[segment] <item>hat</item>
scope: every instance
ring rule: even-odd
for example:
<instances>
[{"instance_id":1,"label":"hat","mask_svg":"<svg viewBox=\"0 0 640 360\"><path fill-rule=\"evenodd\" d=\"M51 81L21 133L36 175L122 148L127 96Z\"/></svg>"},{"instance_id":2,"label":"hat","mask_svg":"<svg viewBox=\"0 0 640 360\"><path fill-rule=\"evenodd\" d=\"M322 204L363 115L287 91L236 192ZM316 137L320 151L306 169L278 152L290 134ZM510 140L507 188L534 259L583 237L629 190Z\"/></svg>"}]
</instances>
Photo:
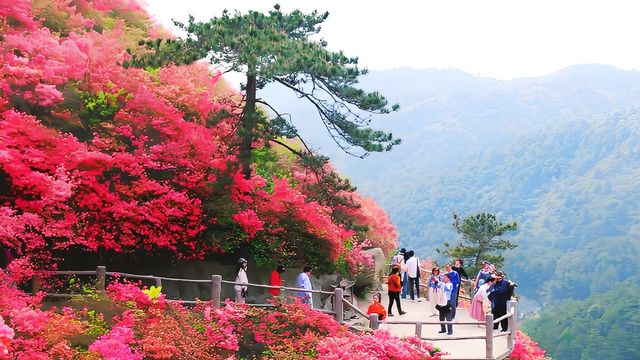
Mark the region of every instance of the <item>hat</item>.
<instances>
[{"instance_id":1,"label":"hat","mask_svg":"<svg viewBox=\"0 0 640 360\"><path fill-rule=\"evenodd\" d=\"M483 260L482 262L483 266L485 264L491 265L491 263L489 261L485 260Z\"/></svg>"},{"instance_id":2,"label":"hat","mask_svg":"<svg viewBox=\"0 0 640 360\"><path fill-rule=\"evenodd\" d=\"M247 261L246 259L241 257L241 258L238 259L238 264L243 264L244 262L248 262Z\"/></svg>"},{"instance_id":3,"label":"hat","mask_svg":"<svg viewBox=\"0 0 640 360\"><path fill-rule=\"evenodd\" d=\"M403 254L406 253L406 249L405 248L401 248L399 252L399 253Z\"/></svg>"},{"instance_id":4,"label":"hat","mask_svg":"<svg viewBox=\"0 0 640 360\"><path fill-rule=\"evenodd\" d=\"M500 271L496 271L494 274L494 276L496 276L505 277L505 276L504 272Z\"/></svg>"}]
</instances>

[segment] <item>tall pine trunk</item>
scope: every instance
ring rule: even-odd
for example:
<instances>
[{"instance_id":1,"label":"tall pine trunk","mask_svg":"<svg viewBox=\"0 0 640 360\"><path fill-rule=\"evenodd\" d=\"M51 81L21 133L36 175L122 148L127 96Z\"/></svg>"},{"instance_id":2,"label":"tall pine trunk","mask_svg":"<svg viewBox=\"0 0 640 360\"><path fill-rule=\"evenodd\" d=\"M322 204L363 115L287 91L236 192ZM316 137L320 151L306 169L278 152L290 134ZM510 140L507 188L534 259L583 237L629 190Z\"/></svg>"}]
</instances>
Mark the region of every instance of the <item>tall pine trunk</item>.
<instances>
[{"instance_id":1,"label":"tall pine trunk","mask_svg":"<svg viewBox=\"0 0 640 360\"><path fill-rule=\"evenodd\" d=\"M241 124L241 135L242 139L239 157L243 174L246 179L249 179L251 175L251 157L252 145L254 138L254 132L257 125L256 120L256 74L247 74L246 93L246 97Z\"/></svg>"}]
</instances>

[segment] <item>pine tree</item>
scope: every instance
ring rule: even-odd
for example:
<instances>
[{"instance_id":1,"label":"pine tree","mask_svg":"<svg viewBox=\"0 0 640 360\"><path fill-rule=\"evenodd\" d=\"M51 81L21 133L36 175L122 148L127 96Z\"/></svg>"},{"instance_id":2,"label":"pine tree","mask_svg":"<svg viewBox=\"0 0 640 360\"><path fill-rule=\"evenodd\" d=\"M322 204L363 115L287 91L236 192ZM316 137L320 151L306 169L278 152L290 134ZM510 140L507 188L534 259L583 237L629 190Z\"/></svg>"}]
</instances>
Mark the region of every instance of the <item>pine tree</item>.
<instances>
[{"instance_id":1,"label":"pine tree","mask_svg":"<svg viewBox=\"0 0 640 360\"><path fill-rule=\"evenodd\" d=\"M245 93L240 132L242 140L239 156L244 175L249 178L250 171L252 143L258 137L257 128L262 116L256 109L256 104L262 104L274 110L278 116L269 123L269 140L274 140L281 136L297 136L297 130L265 101L256 97L256 91L271 83L278 83L294 92L297 96L313 104L330 135L340 148L351 155L363 157L372 152L387 151L401 142L389 133L368 128L372 114L386 114L399 108L397 104L389 106L387 99L377 92L367 92L356 87L359 76L366 74L368 70L358 68L358 58L346 56L342 51L334 52L327 50L327 42L323 40L315 41L311 37L320 32L322 23L328 18L328 12L305 14L298 10L285 14L278 5L266 14L254 11L244 14L237 12L232 16L226 9L222 15L205 22L197 22L191 16L187 24L175 22L187 34L184 38L172 40L157 40L146 44L155 51L141 55L133 55L128 64L135 66L162 66L170 63L183 64L206 58L212 63L229 71L241 72L247 76L243 88ZM362 149L358 154L353 151L353 147Z\"/></svg>"}]
</instances>

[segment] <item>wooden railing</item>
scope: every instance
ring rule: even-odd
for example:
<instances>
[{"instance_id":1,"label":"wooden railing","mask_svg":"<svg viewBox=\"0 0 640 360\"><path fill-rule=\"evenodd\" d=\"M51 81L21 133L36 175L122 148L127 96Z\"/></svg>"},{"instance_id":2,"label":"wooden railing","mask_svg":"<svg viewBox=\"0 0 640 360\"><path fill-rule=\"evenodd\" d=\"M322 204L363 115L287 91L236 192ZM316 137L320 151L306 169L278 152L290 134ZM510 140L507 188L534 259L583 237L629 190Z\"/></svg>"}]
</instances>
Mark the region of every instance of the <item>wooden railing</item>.
<instances>
[{"instance_id":1,"label":"wooden railing","mask_svg":"<svg viewBox=\"0 0 640 360\"><path fill-rule=\"evenodd\" d=\"M481 339L485 341L485 359L503 359L509 355L513 349L517 323L517 302L511 299L507 314L497 319L493 319L493 314L486 314L486 322L408 321L385 321L386 326L403 325L415 325L415 336L423 340L434 341L465 340ZM96 270L82 271L53 271L45 272L46 275L83 275L96 276L96 290L105 291L107 276L130 278L145 280L152 280L156 286L162 286L163 281L168 281L194 283L211 283L211 305L215 308L221 308L222 283L227 284L270 289L278 289L282 292L306 292L332 296L332 310L320 309L315 310L331 314L339 323L344 324L344 309L350 309L365 319L369 320L369 327L373 330L379 329L380 321L377 314L368 315L359 309L343 296L343 288L337 287L332 292L280 286L276 286L248 283L240 283L222 280L222 275L212 275L211 280L175 278L151 275L145 275L117 272L107 272L105 266L98 266ZM444 338L433 338L422 336L422 325L440 325L449 323L458 326L476 326L481 325L485 326L485 334L481 336L448 336ZM494 358L493 342L494 338L507 336L507 351ZM494 335L493 325L498 323L508 317L508 331ZM41 284L41 278L35 275L32 281L33 293L39 292ZM79 296L78 294L46 294L52 297L68 297ZM176 301L184 303L196 303L197 300L170 299L169 301ZM247 304L251 306L273 306L269 304ZM465 359L455 359L447 358L453 360L467 360Z\"/></svg>"},{"instance_id":2,"label":"wooden railing","mask_svg":"<svg viewBox=\"0 0 640 360\"><path fill-rule=\"evenodd\" d=\"M212 275L211 280L176 278L152 275L144 275L120 272L111 272L107 271L105 266L98 266L96 270L80 271L46 271L41 273L44 275L83 275L96 276L96 281L95 286L97 291L105 291L107 276L137 279L144 280L150 280L154 282L155 286L162 286L164 281L207 284L211 284L211 297L210 302L215 309L221 307L222 284L239 285L258 288L278 289L282 292L305 292L316 294L332 296L332 310L322 309L315 309L315 310L335 315L336 319L343 323L342 302L335 299L343 299L343 288L337 288L332 292L317 290L309 290L298 288L247 283L239 283L223 280L221 275ZM41 278L35 275L32 280L32 292L35 293L39 291L41 287ZM67 297L80 296L80 294L63 294L54 293L45 295L49 297ZM168 299L168 301L175 301L190 304L194 304L198 300ZM253 306L263 306L261 307L273 306L270 304L247 304ZM338 312L336 308L340 308Z\"/></svg>"}]
</instances>

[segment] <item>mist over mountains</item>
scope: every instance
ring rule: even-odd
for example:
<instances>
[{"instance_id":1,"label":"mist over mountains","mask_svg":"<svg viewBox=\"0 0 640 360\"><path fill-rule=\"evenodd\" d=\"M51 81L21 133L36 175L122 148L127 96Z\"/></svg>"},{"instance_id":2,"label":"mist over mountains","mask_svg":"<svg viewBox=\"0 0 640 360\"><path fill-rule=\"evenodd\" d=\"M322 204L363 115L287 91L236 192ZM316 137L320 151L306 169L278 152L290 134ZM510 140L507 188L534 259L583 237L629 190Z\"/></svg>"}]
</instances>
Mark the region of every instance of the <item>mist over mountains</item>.
<instances>
[{"instance_id":1,"label":"mist over mountains","mask_svg":"<svg viewBox=\"0 0 640 360\"><path fill-rule=\"evenodd\" d=\"M330 156L334 165L365 193L375 198L384 207L398 227L402 246L415 249L424 257L436 257L434 249L445 241L458 239L451 225L452 212L463 215L483 211L497 213L500 219L518 221L521 229L513 238L521 247L507 255L508 271L521 282L541 281L562 270L596 249L607 254L615 251L602 247L605 242L629 255L636 255L639 251L636 239L640 238L639 218L640 190L636 180L639 173L640 143L637 106L640 102L640 72L624 71L605 65L578 65L546 76L505 81L476 77L458 70L426 70L404 69L371 72L360 81L363 88L382 92L392 101L401 103L401 111L382 118L374 118L372 126L390 131L404 142L390 152L373 154L362 160L343 153L333 145L311 107L281 89L269 88L259 95L277 104L279 109L289 113L305 139L321 152ZM596 284L579 282L559 295L553 286L527 294L547 301L563 297L586 297L591 287L607 286L596 280ZM517 261L522 254L528 255L526 263ZM591 265L583 271L595 271Z\"/></svg>"},{"instance_id":2,"label":"mist over mountains","mask_svg":"<svg viewBox=\"0 0 640 360\"><path fill-rule=\"evenodd\" d=\"M416 250L422 258L438 257L435 251L445 241L456 242L458 238L451 224L453 211L463 216L479 212L492 212L502 221L518 221L520 231L508 237L520 246L505 254L507 274L520 283L519 292L538 308L552 305L555 313L563 313L564 305L576 319L587 315L577 313L571 299L597 303L622 282L633 288L629 293L640 294L640 137L640 71L625 71L603 65L578 65L545 76L504 81L476 77L458 70L429 70L401 69L372 72L361 79L361 86L368 90L377 90L401 106L400 112L373 119L372 127L389 131L404 141L388 153L377 153L361 159L345 154L334 145L311 107L281 89L267 88L261 95L292 116L292 120L306 140L323 154L364 193L375 198L388 213L398 228L401 246ZM578 333L564 338L565 343L540 343L565 357L583 340ZM577 321L564 318L565 333L572 334ZM545 329L543 325L530 325L530 329ZM632 304L640 303L640 299L631 299Z\"/></svg>"}]
</instances>

